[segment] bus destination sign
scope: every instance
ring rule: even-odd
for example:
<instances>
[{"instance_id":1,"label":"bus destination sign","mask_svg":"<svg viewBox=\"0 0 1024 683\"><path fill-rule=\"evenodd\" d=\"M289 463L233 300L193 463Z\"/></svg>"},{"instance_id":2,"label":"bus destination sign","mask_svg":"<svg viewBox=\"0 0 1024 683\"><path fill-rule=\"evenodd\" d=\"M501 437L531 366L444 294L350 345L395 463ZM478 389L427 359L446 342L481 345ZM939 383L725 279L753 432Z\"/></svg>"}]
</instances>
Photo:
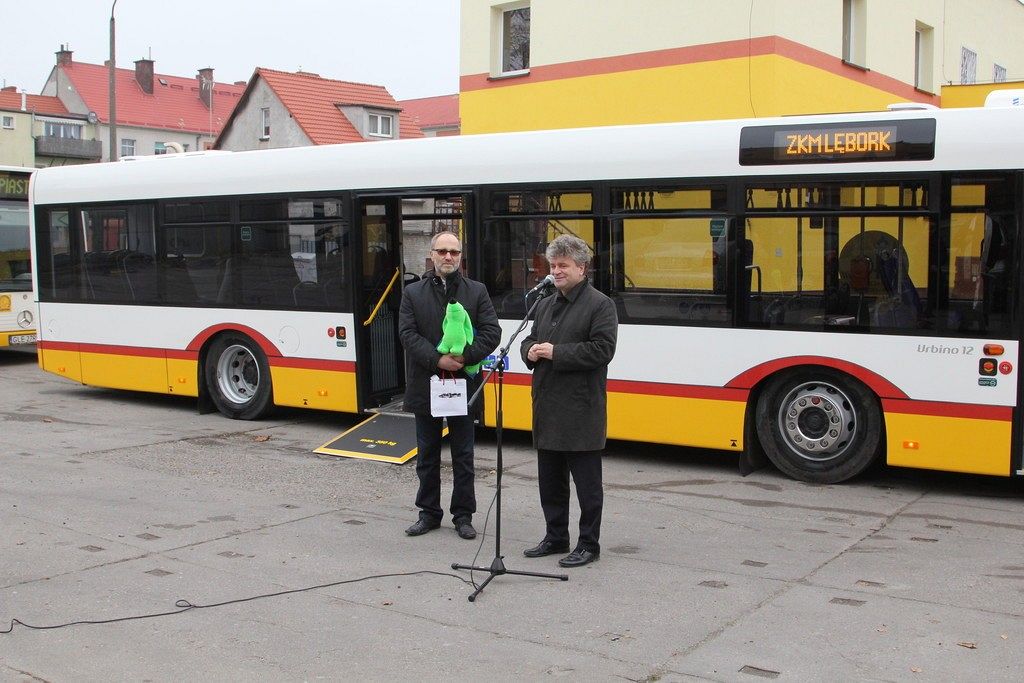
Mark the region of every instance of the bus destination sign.
<instances>
[{"instance_id":1,"label":"bus destination sign","mask_svg":"<svg viewBox=\"0 0 1024 683\"><path fill-rule=\"evenodd\" d=\"M930 160L934 158L935 119L913 119L907 120L858 122L854 123L778 126L745 126L741 131L739 165L765 165L886 161Z\"/></svg>"},{"instance_id":2,"label":"bus destination sign","mask_svg":"<svg viewBox=\"0 0 1024 683\"><path fill-rule=\"evenodd\" d=\"M20 174L0 171L0 199L10 199L27 200L28 196L29 180L29 174Z\"/></svg>"}]
</instances>

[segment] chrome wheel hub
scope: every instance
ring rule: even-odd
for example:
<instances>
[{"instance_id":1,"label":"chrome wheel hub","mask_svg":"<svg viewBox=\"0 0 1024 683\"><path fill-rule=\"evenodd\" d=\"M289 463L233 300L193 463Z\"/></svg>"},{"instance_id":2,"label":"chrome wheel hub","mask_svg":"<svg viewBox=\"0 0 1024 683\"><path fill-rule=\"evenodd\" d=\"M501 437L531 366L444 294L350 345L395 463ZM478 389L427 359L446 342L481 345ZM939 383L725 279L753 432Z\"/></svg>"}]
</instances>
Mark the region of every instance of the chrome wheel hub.
<instances>
[{"instance_id":1,"label":"chrome wheel hub","mask_svg":"<svg viewBox=\"0 0 1024 683\"><path fill-rule=\"evenodd\" d=\"M217 382L218 388L224 397L237 404L244 404L250 401L255 397L260 381L260 372L258 363L252 352L244 346L235 344L225 349L221 354L217 362Z\"/></svg>"},{"instance_id":2,"label":"chrome wheel hub","mask_svg":"<svg viewBox=\"0 0 1024 683\"><path fill-rule=\"evenodd\" d=\"M857 428L857 413L848 396L835 386L819 382L807 382L796 387L786 395L780 406L779 425L781 433L788 447L800 457L810 461L819 462L831 460L843 454L853 441Z\"/></svg>"}]
</instances>

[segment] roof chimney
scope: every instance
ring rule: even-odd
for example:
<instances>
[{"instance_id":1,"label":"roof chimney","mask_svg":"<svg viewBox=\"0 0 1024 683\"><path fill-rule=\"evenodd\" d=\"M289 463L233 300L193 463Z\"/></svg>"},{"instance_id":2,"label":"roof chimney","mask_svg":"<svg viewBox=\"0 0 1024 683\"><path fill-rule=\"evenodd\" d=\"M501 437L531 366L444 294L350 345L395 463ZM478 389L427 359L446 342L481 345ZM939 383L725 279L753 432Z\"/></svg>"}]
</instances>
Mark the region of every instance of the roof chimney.
<instances>
[{"instance_id":1,"label":"roof chimney","mask_svg":"<svg viewBox=\"0 0 1024 683\"><path fill-rule=\"evenodd\" d=\"M71 65L73 52L67 48L66 44L61 44L60 50L56 52L56 65Z\"/></svg>"},{"instance_id":2,"label":"roof chimney","mask_svg":"<svg viewBox=\"0 0 1024 683\"><path fill-rule=\"evenodd\" d=\"M198 70L197 78L199 85L200 98L208 109L212 109L212 102L214 82L213 79L213 68L207 67Z\"/></svg>"},{"instance_id":3,"label":"roof chimney","mask_svg":"<svg viewBox=\"0 0 1024 683\"><path fill-rule=\"evenodd\" d=\"M141 59L135 61L135 75L136 79L145 94L153 94L154 62L152 59Z\"/></svg>"}]
</instances>

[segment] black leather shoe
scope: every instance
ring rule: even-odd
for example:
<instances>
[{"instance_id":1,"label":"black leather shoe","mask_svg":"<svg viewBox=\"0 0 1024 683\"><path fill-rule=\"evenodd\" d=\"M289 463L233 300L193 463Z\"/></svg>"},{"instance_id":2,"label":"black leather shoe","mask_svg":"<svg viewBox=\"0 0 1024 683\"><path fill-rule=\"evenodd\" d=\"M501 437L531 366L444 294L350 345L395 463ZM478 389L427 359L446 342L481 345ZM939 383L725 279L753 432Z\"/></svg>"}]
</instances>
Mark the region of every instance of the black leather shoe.
<instances>
[{"instance_id":1,"label":"black leather shoe","mask_svg":"<svg viewBox=\"0 0 1024 683\"><path fill-rule=\"evenodd\" d=\"M563 553L568 551L569 547L568 543L562 544L557 544L547 540L543 540L536 546L523 551L524 556L531 558L543 557L549 555Z\"/></svg>"},{"instance_id":2,"label":"black leather shoe","mask_svg":"<svg viewBox=\"0 0 1024 683\"><path fill-rule=\"evenodd\" d=\"M405 533L410 536L418 536L440 527L440 521L432 521L421 518L411 526L405 530Z\"/></svg>"},{"instance_id":3,"label":"black leather shoe","mask_svg":"<svg viewBox=\"0 0 1024 683\"><path fill-rule=\"evenodd\" d=\"M456 531L460 538L469 540L473 539L477 536L477 532L468 520L459 520L454 523Z\"/></svg>"},{"instance_id":4,"label":"black leather shoe","mask_svg":"<svg viewBox=\"0 0 1024 683\"><path fill-rule=\"evenodd\" d=\"M559 560L558 564L562 567L569 568L583 566L599 559L600 555L599 551L595 552L581 548L577 548L565 557Z\"/></svg>"}]
</instances>

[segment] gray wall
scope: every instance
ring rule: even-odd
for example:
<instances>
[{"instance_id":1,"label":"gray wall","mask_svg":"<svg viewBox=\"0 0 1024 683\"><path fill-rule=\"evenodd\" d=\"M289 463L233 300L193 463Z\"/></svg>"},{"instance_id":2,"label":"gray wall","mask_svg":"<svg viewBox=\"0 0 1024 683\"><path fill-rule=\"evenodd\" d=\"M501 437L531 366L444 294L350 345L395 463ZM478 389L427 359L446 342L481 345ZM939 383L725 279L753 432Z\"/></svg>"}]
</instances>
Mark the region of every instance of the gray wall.
<instances>
[{"instance_id":1,"label":"gray wall","mask_svg":"<svg viewBox=\"0 0 1024 683\"><path fill-rule=\"evenodd\" d=\"M305 146L311 145L311 141L295 121L276 95L263 79L258 79L245 102L240 102L228 130L221 136L219 148L224 150L239 151ZM269 106L271 135L268 140L261 140L262 130L261 109Z\"/></svg>"}]
</instances>

